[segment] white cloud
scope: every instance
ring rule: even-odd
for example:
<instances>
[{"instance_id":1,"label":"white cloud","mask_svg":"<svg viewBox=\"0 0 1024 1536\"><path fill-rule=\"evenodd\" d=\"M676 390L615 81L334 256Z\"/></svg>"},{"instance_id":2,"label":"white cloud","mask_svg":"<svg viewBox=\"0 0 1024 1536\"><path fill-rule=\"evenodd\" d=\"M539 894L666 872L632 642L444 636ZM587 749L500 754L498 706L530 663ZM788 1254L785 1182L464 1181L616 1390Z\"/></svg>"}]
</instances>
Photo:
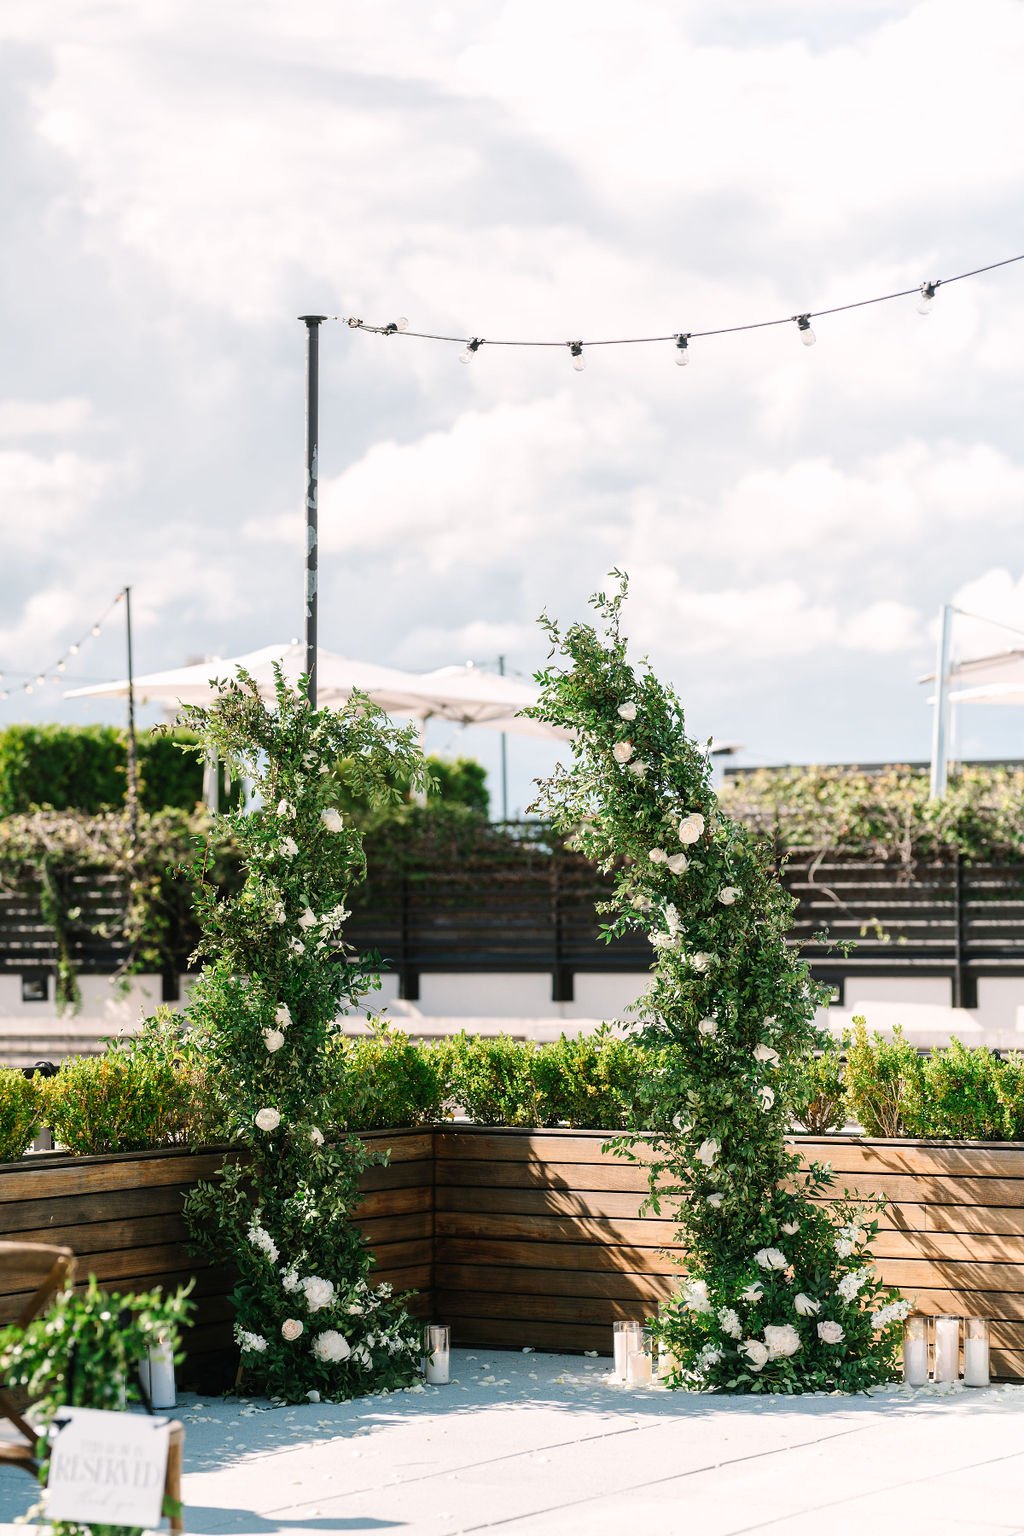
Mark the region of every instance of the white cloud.
<instances>
[{"instance_id":1,"label":"white cloud","mask_svg":"<svg viewBox=\"0 0 1024 1536\"><path fill-rule=\"evenodd\" d=\"M91 423L92 410L90 402L80 396L58 400L44 401L0 400L0 437L19 438L30 436L63 436L76 434L86 429Z\"/></svg>"},{"instance_id":2,"label":"white cloud","mask_svg":"<svg viewBox=\"0 0 1024 1536\"><path fill-rule=\"evenodd\" d=\"M536 623L529 624L478 619L449 627L441 625L423 625L412 630L400 643L395 653L396 663L418 670L426 670L434 666L452 664L454 658L476 662L497 671L497 658L501 656L538 654L540 647L540 634Z\"/></svg>"},{"instance_id":3,"label":"white cloud","mask_svg":"<svg viewBox=\"0 0 1024 1536\"><path fill-rule=\"evenodd\" d=\"M40 552L52 548L54 540L79 530L90 512L113 484L119 472L113 464L92 460L71 452L59 452L47 458L21 450L0 450L0 541L8 555L14 551Z\"/></svg>"},{"instance_id":4,"label":"white cloud","mask_svg":"<svg viewBox=\"0 0 1024 1536\"><path fill-rule=\"evenodd\" d=\"M953 654L959 659L985 655L1024 645L1024 574L1017 578L1005 567L994 567L956 588L950 599L955 608L964 611L955 616L953 634Z\"/></svg>"}]
</instances>

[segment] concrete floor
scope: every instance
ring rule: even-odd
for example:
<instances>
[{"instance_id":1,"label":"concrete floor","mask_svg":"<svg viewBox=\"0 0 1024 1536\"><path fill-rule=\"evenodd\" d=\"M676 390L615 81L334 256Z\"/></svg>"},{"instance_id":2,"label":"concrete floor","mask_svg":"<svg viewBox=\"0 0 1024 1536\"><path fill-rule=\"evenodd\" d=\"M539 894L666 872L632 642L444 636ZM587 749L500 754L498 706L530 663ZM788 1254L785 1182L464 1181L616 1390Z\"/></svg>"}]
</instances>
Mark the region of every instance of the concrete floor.
<instances>
[{"instance_id":1,"label":"concrete floor","mask_svg":"<svg viewBox=\"0 0 1024 1536\"><path fill-rule=\"evenodd\" d=\"M627 1389L610 1384L606 1359L456 1350L451 1384L346 1404L275 1407L265 1402L182 1401L178 1412L186 1426L186 1525L192 1536L294 1536L338 1532L392 1532L399 1536L446 1536L490 1530L534 1536L754 1536L1024 1536L1024 1385L983 1390L891 1388L860 1398L740 1399ZM33 1500L25 1475L6 1469L0 1480L0 1521L12 1522Z\"/></svg>"}]
</instances>

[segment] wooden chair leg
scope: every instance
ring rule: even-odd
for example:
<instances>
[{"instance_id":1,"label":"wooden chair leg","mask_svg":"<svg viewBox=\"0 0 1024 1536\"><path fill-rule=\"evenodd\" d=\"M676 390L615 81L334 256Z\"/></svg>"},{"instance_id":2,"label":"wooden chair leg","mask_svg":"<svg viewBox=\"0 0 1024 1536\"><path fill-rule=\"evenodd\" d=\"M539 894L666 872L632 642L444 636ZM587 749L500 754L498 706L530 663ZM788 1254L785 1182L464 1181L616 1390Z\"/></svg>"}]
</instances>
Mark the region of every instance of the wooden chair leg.
<instances>
[{"instance_id":1,"label":"wooden chair leg","mask_svg":"<svg viewBox=\"0 0 1024 1536\"><path fill-rule=\"evenodd\" d=\"M184 1533L185 1529L183 1509L181 1507L181 1484L182 1476L184 1428L176 1422L171 1429L164 1494L166 1498L173 1500L177 1507L177 1513L170 1515L170 1529L172 1533Z\"/></svg>"}]
</instances>

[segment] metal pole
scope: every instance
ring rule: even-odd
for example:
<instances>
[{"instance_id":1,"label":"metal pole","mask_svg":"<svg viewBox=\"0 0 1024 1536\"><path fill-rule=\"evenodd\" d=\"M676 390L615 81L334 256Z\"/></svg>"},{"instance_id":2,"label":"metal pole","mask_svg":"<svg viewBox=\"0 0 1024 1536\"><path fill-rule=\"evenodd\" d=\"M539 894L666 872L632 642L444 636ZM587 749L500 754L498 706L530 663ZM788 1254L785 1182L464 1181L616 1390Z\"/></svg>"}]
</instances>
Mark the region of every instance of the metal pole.
<instances>
[{"instance_id":1,"label":"metal pole","mask_svg":"<svg viewBox=\"0 0 1024 1536\"><path fill-rule=\"evenodd\" d=\"M507 768L507 737L503 731L500 738L502 821L507 823L508 817ZM501 676L505 676L505 659L502 654L498 659L498 669Z\"/></svg>"},{"instance_id":2,"label":"metal pole","mask_svg":"<svg viewBox=\"0 0 1024 1536\"><path fill-rule=\"evenodd\" d=\"M128 695L127 785L127 807L130 837L133 846L137 840L138 822L138 784L137 749L135 723L135 703L133 669L133 645L130 586L123 588L125 603L127 650Z\"/></svg>"},{"instance_id":3,"label":"metal pole","mask_svg":"<svg viewBox=\"0 0 1024 1536\"><path fill-rule=\"evenodd\" d=\"M306 572L305 595L306 610L305 629L305 671L307 675L307 694L311 707L316 708L317 694L318 539L318 420L319 326L327 317L323 315L305 315L298 318L307 326L306 452Z\"/></svg>"},{"instance_id":4,"label":"metal pole","mask_svg":"<svg viewBox=\"0 0 1024 1536\"><path fill-rule=\"evenodd\" d=\"M930 800L939 800L945 795L947 783L950 654L952 626L954 611L952 605L946 604L941 608L935 679L936 690L933 723L930 782Z\"/></svg>"}]
</instances>

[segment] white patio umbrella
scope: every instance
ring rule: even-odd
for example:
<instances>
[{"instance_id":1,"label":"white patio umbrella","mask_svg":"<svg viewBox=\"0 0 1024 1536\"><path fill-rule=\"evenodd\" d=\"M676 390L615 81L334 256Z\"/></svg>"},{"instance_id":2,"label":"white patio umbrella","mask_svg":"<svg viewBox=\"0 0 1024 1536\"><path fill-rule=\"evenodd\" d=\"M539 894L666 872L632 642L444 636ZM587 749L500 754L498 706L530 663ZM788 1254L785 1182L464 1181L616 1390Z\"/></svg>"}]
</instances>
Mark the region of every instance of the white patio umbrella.
<instances>
[{"instance_id":1,"label":"white patio umbrella","mask_svg":"<svg viewBox=\"0 0 1024 1536\"><path fill-rule=\"evenodd\" d=\"M467 663L440 668L424 674L412 674L415 703L413 708L396 707L395 713L413 713L422 721L438 718L469 726L477 726L546 739L569 740L569 732L520 714L521 710L537 702L541 691L530 682L500 674Z\"/></svg>"}]
</instances>

